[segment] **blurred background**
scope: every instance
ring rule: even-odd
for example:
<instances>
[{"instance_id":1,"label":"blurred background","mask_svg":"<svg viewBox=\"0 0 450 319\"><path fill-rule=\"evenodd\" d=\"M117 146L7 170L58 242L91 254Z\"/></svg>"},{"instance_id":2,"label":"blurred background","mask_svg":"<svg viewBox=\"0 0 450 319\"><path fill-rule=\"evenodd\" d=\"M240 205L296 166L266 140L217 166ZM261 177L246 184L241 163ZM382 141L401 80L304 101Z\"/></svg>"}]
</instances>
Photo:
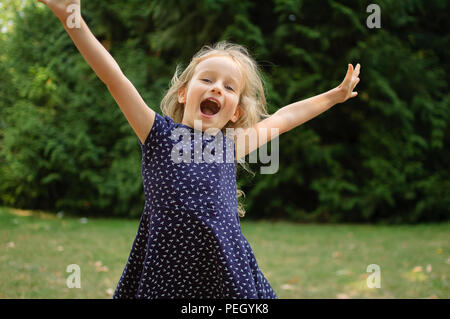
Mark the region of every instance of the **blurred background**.
<instances>
[{"instance_id":1,"label":"blurred background","mask_svg":"<svg viewBox=\"0 0 450 319\"><path fill-rule=\"evenodd\" d=\"M450 22L448 1L355 1L248 0L148 1L130 0L86 1L82 2L82 15L92 32L111 54L151 108L161 114L159 104L179 63L184 67L203 45L225 40L246 46L264 72L269 114L286 105L327 91L340 84L346 73L348 63L361 64L361 80L356 89L358 96L342 104L336 105L315 118L280 136L278 173L270 175L259 174L259 164L250 164L255 175L238 170L238 184L245 193L244 205L247 213L241 220L243 233L251 244L261 268L280 298L448 298L450 208L449 77ZM30 0L7 0L0 4L0 298L110 298L125 264L144 204L141 173L141 153L136 136L105 86L85 61L57 18L43 4ZM65 266L79 263L83 272L82 289L67 289ZM368 289L366 267L372 263L380 265L383 285L378 289ZM380 6L380 28L369 28L373 11L366 12L370 3Z\"/></svg>"}]
</instances>

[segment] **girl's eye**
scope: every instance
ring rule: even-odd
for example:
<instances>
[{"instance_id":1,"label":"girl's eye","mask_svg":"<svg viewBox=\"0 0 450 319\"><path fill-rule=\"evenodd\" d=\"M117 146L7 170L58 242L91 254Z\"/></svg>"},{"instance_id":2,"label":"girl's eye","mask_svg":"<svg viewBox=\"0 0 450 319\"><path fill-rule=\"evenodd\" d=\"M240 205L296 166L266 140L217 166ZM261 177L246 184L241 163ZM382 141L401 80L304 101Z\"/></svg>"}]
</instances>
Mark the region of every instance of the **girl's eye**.
<instances>
[{"instance_id":1,"label":"girl's eye","mask_svg":"<svg viewBox=\"0 0 450 319\"><path fill-rule=\"evenodd\" d=\"M200 80L207 83L212 83L212 81L210 79L204 78ZM235 90L230 86L226 86L226 89L233 91Z\"/></svg>"}]
</instances>

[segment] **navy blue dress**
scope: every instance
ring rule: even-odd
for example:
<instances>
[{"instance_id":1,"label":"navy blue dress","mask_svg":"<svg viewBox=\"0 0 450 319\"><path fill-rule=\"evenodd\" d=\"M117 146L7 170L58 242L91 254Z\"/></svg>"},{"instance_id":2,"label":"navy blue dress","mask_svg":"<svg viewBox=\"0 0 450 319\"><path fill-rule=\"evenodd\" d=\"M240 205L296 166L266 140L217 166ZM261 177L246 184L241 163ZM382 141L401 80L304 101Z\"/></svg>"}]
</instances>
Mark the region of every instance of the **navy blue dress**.
<instances>
[{"instance_id":1,"label":"navy blue dress","mask_svg":"<svg viewBox=\"0 0 450 319\"><path fill-rule=\"evenodd\" d=\"M142 153L142 173L145 198L145 206L140 219L138 231L127 262L114 294L112 298L142 298L147 299L166 298L277 298L276 294L259 268L250 245L242 233L237 208L235 152L233 139L221 134L214 136L180 123L176 123L168 116L162 116L156 113L154 124L143 145L138 138ZM218 135L223 139L223 150L209 148L211 155L223 155L223 161L208 162L195 162L193 157L217 140ZM177 163L170 155L175 144L191 148L191 162L187 161ZM183 138L174 139L172 133L175 128L183 130L193 137L189 143L181 142ZM202 136L200 140L194 137Z\"/></svg>"}]
</instances>

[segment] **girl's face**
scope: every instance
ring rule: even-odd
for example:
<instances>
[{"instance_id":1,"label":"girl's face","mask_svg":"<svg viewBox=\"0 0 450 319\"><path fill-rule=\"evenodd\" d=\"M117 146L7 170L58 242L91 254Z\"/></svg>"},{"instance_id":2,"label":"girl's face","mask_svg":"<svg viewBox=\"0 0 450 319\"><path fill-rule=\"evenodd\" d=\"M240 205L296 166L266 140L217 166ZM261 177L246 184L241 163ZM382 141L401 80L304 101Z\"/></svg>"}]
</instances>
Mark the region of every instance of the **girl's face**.
<instances>
[{"instance_id":1,"label":"girl's face","mask_svg":"<svg viewBox=\"0 0 450 319\"><path fill-rule=\"evenodd\" d=\"M178 102L184 104L184 111L182 123L190 127L194 127L194 120L200 120L202 124L202 132L211 127L220 131L230 120L234 122L237 121L241 113L241 109L238 104L243 84L242 76L238 66L231 57L225 56L212 56L200 62L196 67L194 74L186 87L181 88L178 93Z\"/></svg>"}]
</instances>

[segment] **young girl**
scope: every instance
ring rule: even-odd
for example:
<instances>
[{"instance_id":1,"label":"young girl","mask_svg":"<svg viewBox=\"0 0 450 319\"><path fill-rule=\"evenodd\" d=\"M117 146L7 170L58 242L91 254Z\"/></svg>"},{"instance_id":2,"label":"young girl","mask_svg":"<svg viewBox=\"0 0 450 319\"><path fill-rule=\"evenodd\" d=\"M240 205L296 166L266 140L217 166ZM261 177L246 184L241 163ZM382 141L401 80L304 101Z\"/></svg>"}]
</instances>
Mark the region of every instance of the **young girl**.
<instances>
[{"instance_id":1,"label":"young girl","mask_svg":"<svg viewBox=\"0 0 450 319\"><path fill-rule=\"evenodd\" d=\"M353 90L359 80L359 64L354 68L350 63L344 80L339 86L323 94L285 106L272 115L266 113L264 91L257 65L242 46L224 42L202 48L193 58L181 75L176 71L169 89L161 104L163 117L147 106L131 83L124 75L115 61L91 33L80 14L65 11L70 4L80 5L80 0L39 0L50 8L60 20L82 55L107 87L137 135L142 152L142 172L145 197L145 205L127 263L112 298L277 298L276 294L259 268L251 247L241 231L239 216L243 216L243 209L237 205L236 161L277 136L298 126L323 112L332 106L357 95ZM192 137L183 147L189 149L192 159L225 132L227 128L244 128L229 136L225 135L226 143L220 144L223 152L223 161L179 162L173 160L173 149L180 142L173 132L182 130ZM245 136L251 138L255 132L264 138L256 138L256 144L247 145ZM78 28L66 23L69 17L74 21L78 20L80 24ZM230 156L230 143L233 161L224 160ZM195 137L200 134L200 148ZM275 128L279 131L273 135L271 128Z\"/></svg>"}]
</instances>

